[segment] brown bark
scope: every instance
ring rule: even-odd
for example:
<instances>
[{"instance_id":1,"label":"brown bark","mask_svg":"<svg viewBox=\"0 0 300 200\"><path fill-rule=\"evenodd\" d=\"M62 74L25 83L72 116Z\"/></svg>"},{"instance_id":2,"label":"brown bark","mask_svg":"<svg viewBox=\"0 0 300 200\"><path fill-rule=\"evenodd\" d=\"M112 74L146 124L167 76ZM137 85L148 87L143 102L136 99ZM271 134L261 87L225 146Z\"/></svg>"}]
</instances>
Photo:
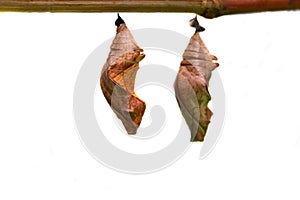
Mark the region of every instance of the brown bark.
<instances>
[{"instance_id":1,"label":"brown bark","mask_svg":"<svg viewBox=\"0 0 300 200\"><path fill-rule=\"evenodd\" d=\"M167 0L169 1L161 0L129 0L125 1L121 0L0 0L0 11L36 12L184 12L195 13L208 18L212 18L228 14L246 13L253 12L284 10L291 10L300 9L300 0Z\"/></svg>"}]
</instances>

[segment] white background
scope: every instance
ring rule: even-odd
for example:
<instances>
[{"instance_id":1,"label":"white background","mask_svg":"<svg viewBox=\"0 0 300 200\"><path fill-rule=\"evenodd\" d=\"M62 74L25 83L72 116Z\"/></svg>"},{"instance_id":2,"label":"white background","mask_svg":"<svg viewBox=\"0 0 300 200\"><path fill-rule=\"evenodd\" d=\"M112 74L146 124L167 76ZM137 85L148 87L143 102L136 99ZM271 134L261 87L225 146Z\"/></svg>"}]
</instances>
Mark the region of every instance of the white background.
<instances>
[{"instance_id":1,"label":"white background","mask_svg":"<svg viewBox=\"0 0 300 200\"><path fill-rule=\"evenodd\" d=\"M223 81L226 95L226 117L222 136L213 152L205 160L198 160L201 144L194 144L178 162L162 171L145 175L131 175L118 173L103 166L91 157L80 142L73 120L72 107L74 84L82 64L90 53L103 42L115 34L114 22L116 14L98 14L0 13L0 166L0 199L121 199L212 199L284 199L295 200L300 198L300 124L299 120L300 104L299 86L300 82L300 30L299 26L300 12L280 12L272 13L226 16L211 20L200 18L200 22L207 30L201 35L211 53L218 55L220 66L218 70ZM187 24L193 14L134 14L124 13L122 15L130 29L147 28L163 28L175 31L190 37L193 31Z\"/></svg>"}]
</instances>

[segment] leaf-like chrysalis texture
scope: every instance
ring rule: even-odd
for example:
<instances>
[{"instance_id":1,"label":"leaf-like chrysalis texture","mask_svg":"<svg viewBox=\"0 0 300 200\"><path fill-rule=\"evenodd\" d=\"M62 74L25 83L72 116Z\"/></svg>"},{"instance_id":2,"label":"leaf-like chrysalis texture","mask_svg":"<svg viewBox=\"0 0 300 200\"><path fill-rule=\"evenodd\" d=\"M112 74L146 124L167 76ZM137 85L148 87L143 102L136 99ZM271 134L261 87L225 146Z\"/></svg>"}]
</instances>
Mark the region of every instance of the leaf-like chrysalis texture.
<instances>
[{"instance_id":1,"label":"leaf-like chrysalis texture","mask_svg":"<svg viewBox=\"0 0 300 200\"><path fill-rule=\"evenodd\" d=\"M191 132L191 141L203 141L209 124L212 113L207 105L211 98L208 89L208 84L211 76L211 72L219 65L213 61L218 59L209 53L209 52L197 31L191 38L187 47L184 52L182 61L174 85L175 92L178 103L183 116Z\"/></svg>"},{"instance_id":2,"label":"leaf-like chrysalis texture","mask_svg":"<svg viewBox=\"0 0 300 200\"><path fill-rule=\"evenodd\" d=\"M111 45L108 58L103 68L100 80L101 88L106 99L117 116L122 122L128 134L135 134L141 122L146 106L145 102L137 97L134 91L134 87L136 74L139 68L139 62L146 56L140 52L144 51L136 43L125 23L123 23L118 25L116 35Z\"/></svg>"}]
</instances>

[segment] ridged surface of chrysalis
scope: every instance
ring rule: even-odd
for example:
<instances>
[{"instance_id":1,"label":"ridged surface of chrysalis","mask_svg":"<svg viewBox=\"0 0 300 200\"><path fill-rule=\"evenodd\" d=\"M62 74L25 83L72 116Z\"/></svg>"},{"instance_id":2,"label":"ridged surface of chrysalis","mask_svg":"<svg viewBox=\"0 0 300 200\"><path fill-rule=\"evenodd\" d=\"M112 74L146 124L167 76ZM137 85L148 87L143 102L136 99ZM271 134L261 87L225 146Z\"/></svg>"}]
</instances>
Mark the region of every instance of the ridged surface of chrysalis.
<instances>
[{"instance_id":1,"label":"ridged surface of chrysalis","mask_svg":"<svg viewBox=\"0 0 300 200\"><path fill-rule=\"evenodd\" d=\"M211 76L211 72L219 65L212 61L217 59L216 57L210 54L204 43L200 37L199 33L197 31L191 38L187 47L184 52L182 61L174 85L175 92L178 103L183 116L191 132L191 141L203 141L206 134L212 113L207 105L211 98L208 89L208 84Z\"/></svg>"},{"instance_id":2,"label":"ridged surface of chrysalis","mask_svg":"<svg viewBox=\"0 0 300 200\"><path fill-rule=\"evenodd\" d=\"M122 23L117 29L116 35L111 45L111 49L107 60L103 68L100 80L101 88L106 99L117 116L122 122L128 134L135 134L141 122L146 106L145 102L137 97L134 91L134 87L136 74L139 68L139 62L143 59L145 55L141 53L143 51L136 43L125 23Z\"/></svg>"}]
</instances>

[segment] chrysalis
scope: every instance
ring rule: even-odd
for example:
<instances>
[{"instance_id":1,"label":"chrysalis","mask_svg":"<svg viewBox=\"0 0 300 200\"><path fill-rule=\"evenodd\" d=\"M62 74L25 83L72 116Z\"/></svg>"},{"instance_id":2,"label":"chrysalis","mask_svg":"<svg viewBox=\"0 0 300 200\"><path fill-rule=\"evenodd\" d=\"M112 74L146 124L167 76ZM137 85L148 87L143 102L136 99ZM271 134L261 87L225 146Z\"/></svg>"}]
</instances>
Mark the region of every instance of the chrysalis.
<instances>
[{"instance_id":1,"label":"chrysalis","mask_svg":"<svg viewBox=\"0 0 300 200\"><path fill-rule=\"evenodd\" d=\"M140 52L144 51L136 43L131 33L122 18L118 15L118 19L114 22L117 27L116 35L111 45L109 55L105 64L104 65L101 76L100 81L101 88L106 99L117 116L122 122L128 134L135 134L141 122L146 106L145 102L137 97L134 91L134 87L136 74L139 68L139 62L146 56Z\"/></svg>"},{"instance_id":2,"label":"chrysalis","mask_svg":"<svg viewBox=\"0 0 300 200\"><path fill-rule=\"evenodd\" d=\"M176 78L174 85L175 92L178 103L183 116L191 132L191 141L203 141L209 124L212 113L207 105L211 98L208 89L208 84L211 76L211 72L220 64L213 62L218 59L209 53L209 52L201 38L199 32L206 30L200 26L197 20L197 15L194 19L190 20L190 25L196 28L196 30L194 34L191 38L188 45L183 54L183 59L180 65L179 71Z\"/></svg>"}]
</instances>

